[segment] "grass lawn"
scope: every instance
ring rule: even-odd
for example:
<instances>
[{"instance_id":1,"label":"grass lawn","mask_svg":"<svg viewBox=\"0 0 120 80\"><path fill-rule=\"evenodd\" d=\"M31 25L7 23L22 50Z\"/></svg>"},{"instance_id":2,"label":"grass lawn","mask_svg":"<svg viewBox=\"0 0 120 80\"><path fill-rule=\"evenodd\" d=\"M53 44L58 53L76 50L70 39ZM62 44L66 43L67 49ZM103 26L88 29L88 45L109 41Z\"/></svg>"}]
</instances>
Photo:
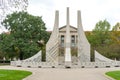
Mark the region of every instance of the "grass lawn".
<instances>
[{"instance_id":1,"label":"grass lawn","mask_svg":"<svg viewBox=\"0 0 120 80\"><path fill-rule=\"evenodd\" d=\"M26 77L32 74L32 72L19 70L10 70L0 69L0 80L21 80Z\"/></svg>"},{"instance_id":2,"label":"grass lawn","mask_svg":"<svg viewBox=\"0 0 120 80\"><path fill-rule=\"evenodd\" d=\"M105 74L115 79L116 80L120 80L120 71L111 71L109 72L108 72Z\"/></svg>"}]
</instances>

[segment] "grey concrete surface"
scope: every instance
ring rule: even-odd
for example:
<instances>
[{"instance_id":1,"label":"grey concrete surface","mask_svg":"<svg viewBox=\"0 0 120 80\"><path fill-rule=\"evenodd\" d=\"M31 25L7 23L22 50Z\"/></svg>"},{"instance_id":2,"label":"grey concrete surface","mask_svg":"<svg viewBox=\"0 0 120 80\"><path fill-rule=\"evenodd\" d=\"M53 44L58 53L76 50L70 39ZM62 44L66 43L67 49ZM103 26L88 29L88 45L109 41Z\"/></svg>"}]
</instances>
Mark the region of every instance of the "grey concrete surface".
<instances>
[{"instance_id":1,"label":"grey concrete surface","mask_svg":"<svg viewBox=\"0 0 120 80\"><path fill-rule=\"evenodd\" d=\"M0 69L12 69L17 70L15 69L19 70L23 70L32 71L30 72L34 73L23 80L112 80L104 75L106 73L104 72L116 70L120 70L120 68L84 68L76 69L78 68L74 69L66 69L50 68L25 68L21 67L5 66L0 66Z\"/></svg>"}]
</instances>

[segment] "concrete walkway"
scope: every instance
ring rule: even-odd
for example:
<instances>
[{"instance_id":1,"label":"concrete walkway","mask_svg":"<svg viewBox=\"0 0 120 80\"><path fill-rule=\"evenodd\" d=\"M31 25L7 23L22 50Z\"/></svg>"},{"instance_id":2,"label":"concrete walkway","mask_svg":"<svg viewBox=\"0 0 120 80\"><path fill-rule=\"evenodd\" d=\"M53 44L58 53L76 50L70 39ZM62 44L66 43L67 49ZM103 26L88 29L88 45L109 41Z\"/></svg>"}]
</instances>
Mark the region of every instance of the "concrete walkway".
<instances>
[{"instance_id":1,"label":"concrete walkway","mask_svg":"<svg viewBox=\"0 0 120 80\"><path fill-rule=\"evenodd\" d=\"M32 72L34 73L30 76L24 79L25 80L111 80L111 79L105 76L104 73L108 71L119 70L120 70L120 68L89 68L73 69L64 69L48 68L24 68L20 67L6 66L0 66L0 69L12 69L23 70L27 70Z\"/></svg>"}]
</instances>

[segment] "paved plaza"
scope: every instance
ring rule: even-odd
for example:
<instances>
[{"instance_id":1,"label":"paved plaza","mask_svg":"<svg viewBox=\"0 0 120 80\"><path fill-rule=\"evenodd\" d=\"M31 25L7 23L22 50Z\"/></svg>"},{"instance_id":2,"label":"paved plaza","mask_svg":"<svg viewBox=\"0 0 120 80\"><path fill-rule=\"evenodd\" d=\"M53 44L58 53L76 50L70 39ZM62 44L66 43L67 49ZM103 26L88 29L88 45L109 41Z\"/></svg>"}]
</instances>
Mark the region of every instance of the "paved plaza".
<instances>
[{"instance_id":1,"label":"paved plaza","mask_svg":"<svg viewBox=\"0 0 120 80\"><path fill-rule=\"evenodd\" d=\"M68 69L52 68L25 68L21 67L5 66L0 66L0 69L11 69L24 70L31 71L33 74L30 76L29 76L23 80L113 80L104 75L105 72L110 71L116 70L120 70L119 66L118 68L78 68L80 69L76 68L72 69Z\"/></svg>"}]
</instances>

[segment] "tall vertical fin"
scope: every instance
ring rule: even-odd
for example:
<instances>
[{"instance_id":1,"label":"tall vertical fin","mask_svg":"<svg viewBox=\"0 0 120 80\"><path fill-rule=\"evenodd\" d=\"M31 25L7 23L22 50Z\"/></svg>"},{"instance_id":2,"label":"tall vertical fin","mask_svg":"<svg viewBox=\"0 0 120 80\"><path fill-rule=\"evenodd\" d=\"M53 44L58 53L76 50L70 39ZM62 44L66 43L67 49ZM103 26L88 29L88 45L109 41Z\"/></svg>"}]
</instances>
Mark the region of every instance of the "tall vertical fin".
<instances>
[{"instance_id":1,"label":"tall vertical fin","mask_svg":"<svg viewBox=\"0 0 120 80\"><path fill-rule=\"evenodd\" d=\"M55 19L54 28L51 35L49 40L48 41L46 45L46 61L49 62L55 62L56 63L57 62L58 64L58 60L59 48L59 11L56 11L55 14Z\"/></svg>"},{"instance_id":2,"label":"tall vertical fin","mask_svg":"<svg viewBox=\"0 0 120 80\"><path fill-rule=\"evenodd\" d=\"M69 8L67 6L67 13L66 26L66 32L65 45L66 43L65 48L65 64L66 66L70 66L71 64L71 42L70 29L70 25L69 12Z\"/></svg>"},{"instance_id":3,"label":"tall vertical fin","mask_svg":"<svg viewBox=\"0 0 120 80\"><path fill-rule=\"evenodd\" d=\"M79 10L77 13L77 20L78 34L78 61L81 62L90 62L90 45L87 39L83 30L81 18L81 13Z\"/></svg>"}]
</instances>

